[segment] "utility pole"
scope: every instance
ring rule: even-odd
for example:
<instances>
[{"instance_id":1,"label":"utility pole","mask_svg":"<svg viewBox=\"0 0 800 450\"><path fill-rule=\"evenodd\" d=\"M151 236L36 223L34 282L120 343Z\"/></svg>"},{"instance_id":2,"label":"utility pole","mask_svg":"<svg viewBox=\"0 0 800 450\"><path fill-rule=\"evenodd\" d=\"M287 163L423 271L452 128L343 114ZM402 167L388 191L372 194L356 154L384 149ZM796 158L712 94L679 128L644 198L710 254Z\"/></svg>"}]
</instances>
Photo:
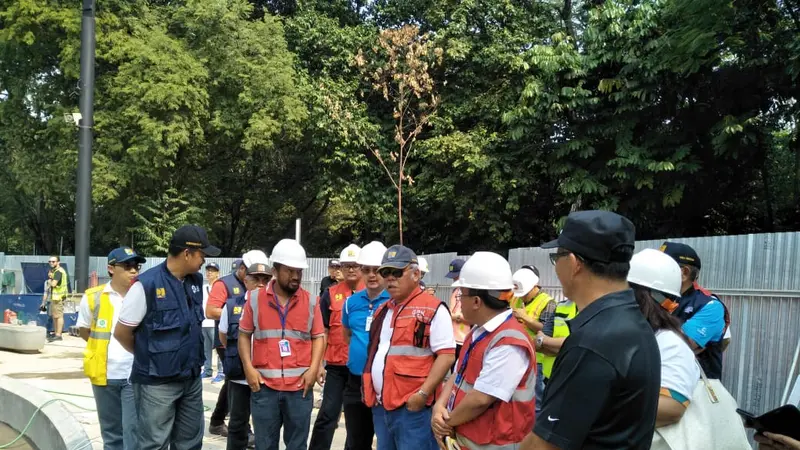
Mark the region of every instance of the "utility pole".
<instances>
[{"instance_id":1,"label":"utility pole","mask_svg":"<svg viewBox=\"0 0 800 450\"><path fill-rule=\"evenodd\" d=\"M83 0L81 25L80 84L81 88L80 103L81 120L79 126L79 148L77 174L76 220L75 239L75 282L77 292L84 292L88 285L89 248L90 236L92 151L93 135L93 97L95 82L95 0Z\"/></svg>"}]
</instances>

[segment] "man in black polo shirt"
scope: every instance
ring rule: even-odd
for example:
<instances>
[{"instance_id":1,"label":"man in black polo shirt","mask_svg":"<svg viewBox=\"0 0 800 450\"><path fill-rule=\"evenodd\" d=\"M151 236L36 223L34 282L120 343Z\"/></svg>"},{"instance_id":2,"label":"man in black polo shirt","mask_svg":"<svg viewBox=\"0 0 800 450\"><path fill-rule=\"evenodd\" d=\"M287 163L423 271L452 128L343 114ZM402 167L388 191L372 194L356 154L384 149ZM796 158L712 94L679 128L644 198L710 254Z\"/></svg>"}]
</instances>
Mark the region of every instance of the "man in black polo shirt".
<instances>
[{"instance_id":1,"label":"man in black polo shirt","mask_svg":"<svg viewBox=\"0 0 800 450\"><path fill-rule=\"evenodd\" d=\"M580 313L569 322L570 332L557 356L544 396L541 412L536 418L534 430L526 439L520 449L650 449L654 431L660 384L660 354L653 331L641 313L626 279L634 247L634 225L627 219L617 214L605 211L581 211L570 214L558 239L541 247L558 249L550 257L563 288L563 295L577 304Z\"/></svg>"}]
</instances>

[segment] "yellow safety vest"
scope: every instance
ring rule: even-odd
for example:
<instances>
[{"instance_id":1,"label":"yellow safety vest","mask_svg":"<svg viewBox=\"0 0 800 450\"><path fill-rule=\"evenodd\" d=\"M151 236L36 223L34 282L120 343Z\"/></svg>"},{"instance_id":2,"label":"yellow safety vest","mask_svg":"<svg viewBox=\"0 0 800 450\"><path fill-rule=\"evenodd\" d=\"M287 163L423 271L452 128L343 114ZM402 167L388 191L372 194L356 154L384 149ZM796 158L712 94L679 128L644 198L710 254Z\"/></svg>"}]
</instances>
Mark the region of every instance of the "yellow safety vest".
<instances>
[{"instance_id":1,"label":"yellow safety vest","mask_svg":"<svg viewBox=\"0 0 800 450\"><path fill-rule=\"evenodd\" d=\"M108 350L113 322L114 306L110 301L108 293L103 293L106 284L85 290L89 308L92 313L92 320L89 337L84 355L84 371L93 385L102 386L107 385L107 370Z\"/></svg>"},{"instance_id":2,"label":"yellow safety vest","mask_svg":"<svg viewBox=\"0 0 800 450\"><path fill-rule=\"evenodd\" d=\"M576 304L570 300L567 299L557 303L554 321L554 325L553 338L564 338L570 336L570 330L567 324L567 322L575 317L578 312ZM550 378L555 357L551 355L548 367L543 364L543 370L546 380Z\"/></svg>"},{"instance_id":3,"label":"yellow safety vest","mask_svg":"<svg viewBox=\"0 0 800 450\"><path fill-rule=\"evenodd\" d=\"M59 267L54 270L53 275L56 272L61 272L62 277L60 285L55 287L51 287L52 297L52 301L62 301L67 296L68 292L68 280L66 271L63 268Z\"/></svg>"},{"instance_id":4,"label":"yellow safety vest","mask_svg":"<svg viewBox=\"0 0 800 450\"><path fill-rule=\"evenodd\" d=\"M520 298L514 298L516 308L524 307L527 315L541 321L541 314L551 300L553 298L542 290L525 306L524 300ZM553 357L537 351L536 356L537 363L542 363L544 377L548 379L555 359L554 355ZM537 333L527 328L528 333L531 337L531 339L535 341Z\"/></svg>"}]
</instances>

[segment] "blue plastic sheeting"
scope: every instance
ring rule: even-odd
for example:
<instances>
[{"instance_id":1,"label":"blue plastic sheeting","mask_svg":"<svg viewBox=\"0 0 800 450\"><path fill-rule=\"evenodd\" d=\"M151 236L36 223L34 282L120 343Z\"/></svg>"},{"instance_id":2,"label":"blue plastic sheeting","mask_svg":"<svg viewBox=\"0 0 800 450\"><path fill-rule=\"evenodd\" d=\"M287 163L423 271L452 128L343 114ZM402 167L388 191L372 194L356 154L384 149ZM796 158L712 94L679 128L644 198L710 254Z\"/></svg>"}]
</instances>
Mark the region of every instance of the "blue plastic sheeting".
<instances>
[{"instance_id":1,"label":"blue plastic sheeting","mask_svg":"<svg viewBox=\"0 0 800 450\"><path fill-rule=\"evenodd\" d=\"M18 319L25 323L32 321L36 321L38 325L47 327L48 331L52 331L52 319L45 313L40 312L39 308L41 304L42 296L35 294L28 294L24 295L0 295L0 312L10 309L16 313ZM75 326L77 319L77 313L64 313L64 331L68 330L70 326Z\"/></svg>"},{"instance_id":2,"label":"blue plastic sheeting","mask_svg":"<svg viewBox=\"0 0 800 450\"><path fill-rule=\"evenodd\" d=\"M44 282L48 279L49 263L29 262L20 263L22 269L26 292L44 294ZM69 272L67 264L62 262L60 265L69 275ZM71 292L71 288L68 275L67 279L68 287L68 291Z\"/></svg>"}]
</instances>

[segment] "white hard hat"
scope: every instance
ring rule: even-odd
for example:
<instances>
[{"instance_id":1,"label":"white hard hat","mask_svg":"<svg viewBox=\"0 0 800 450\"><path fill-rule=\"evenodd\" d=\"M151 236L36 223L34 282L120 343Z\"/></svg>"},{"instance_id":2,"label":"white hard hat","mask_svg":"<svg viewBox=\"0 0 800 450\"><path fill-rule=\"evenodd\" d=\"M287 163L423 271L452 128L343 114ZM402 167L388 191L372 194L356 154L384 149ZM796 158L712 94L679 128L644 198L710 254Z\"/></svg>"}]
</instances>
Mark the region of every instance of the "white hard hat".
<instances>
[{"instance_id":1,"label":"white hard hat","mask_svg":"<svg viewBox=\"0 0 800 450\"><path fill-rule=\"evenodd\" d=\"M419 270L423 273L427 273L429 272L429 268L427 260L424 257L420 256L418 258L418 264Z\"/></svg>"},{"instance_id":2,"label":"white hard hat","mask_svg":"<svg viewBox=\"0 0 800 450\"><path fill-rule=\"evenodd\" d=\"M269 266L269 259L263 251L259 250L252 250L243 254L242 257L243 264L247 267L249 267L254 264L263 264Z\"/></svg>"},{"instance_id":3,"label":"white hard hat","mask_svg":"<svg viewBox=\"0 0 800 450\"><path fill-rule=\"evenodd\" d=\"M481 251L476 253L465 262L460 272L460 278L451 285L454 287L462 287L485 290L509 290L514 288L514 283L510 266L507 260L498 254L491 252L485 252Z\"/></svg>"},{"instance_id":4,"label":"white hard hat","mask_svg":"<svg viewBox=\"0 0 800 450\"><path fill-rule=\"evenodd\" d=\"M676 297L680 297L681 281L681 269L675 260L667 254L654 249L646 249L634 254L630 262L630 270L627 278L628 282L634 284L645 287Z\"/></svg>"},{"instance_id":5,"label":"white hard hat","mask_svg":"<svg viewBox=\"0 0 800 450\"><path fill-rule=\"evenodd\" d=\"M339 261L341 264L346 263L356 263L361 249L358 245L354 244L350 244L341 251Z\"/></svg>"},{"instance_id":6,"label":"white hard hat","mask_svg":"<svg viewBox=\"0 0 800 450\"><path fill-rule=\"evenodd\" d=\"M272 264L280 264L297 269L307 269L308 267L305 250L295 239L283 239L276 244L272 251Z\"/></svg>"},{"instance_id":7,"label":"white hard hat","mask_svg":"<svg viewBox=\"0 0 800 450\"><path fill-rule=\"evenodd\" d=\"M514 288L514 295L518 297L522 297L528 294L539 282L539 278L530 268L523 268L518 270L513 274Z\"/></svg>"},{"instance_id":8,"label":"white hard hat","mask_svg":"<svg viewBox=\"0 0 800 450\"><path fill-rule=\"evenodd\" d=\"M376 241L373 241L363 247L360 252L357 261L357 263L363 266L377 267L381 266L383 256L387 250L386 246L380 242Z\"/></svg>"}]
</instances>

